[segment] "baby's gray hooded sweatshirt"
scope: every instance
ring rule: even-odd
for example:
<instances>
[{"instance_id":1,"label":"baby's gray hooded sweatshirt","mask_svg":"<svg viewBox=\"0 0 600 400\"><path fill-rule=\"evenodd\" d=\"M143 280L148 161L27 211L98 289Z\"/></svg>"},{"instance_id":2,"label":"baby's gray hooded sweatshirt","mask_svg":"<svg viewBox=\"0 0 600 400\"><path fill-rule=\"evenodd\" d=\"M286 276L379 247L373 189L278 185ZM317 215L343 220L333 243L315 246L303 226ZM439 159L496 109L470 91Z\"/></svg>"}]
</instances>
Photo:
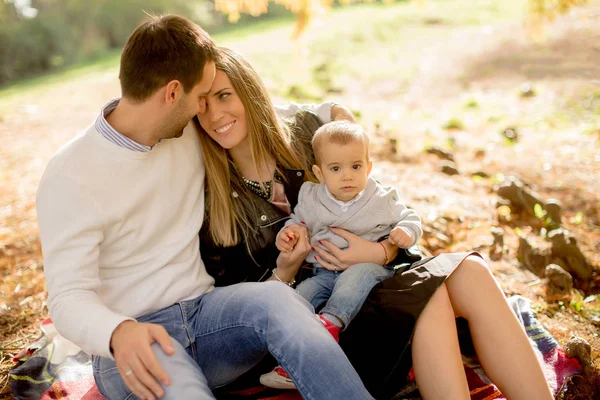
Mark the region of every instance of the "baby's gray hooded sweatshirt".
<instances>
[{"instance_id":1,"label":"baby's gray hooded sweatshirt","mask_svg":"<svg viewBox=\"0 0 600 400\"><path fill-rule=\"evenodd\" d=\"M346 240L330 231L330 227L342 228L369 241L376 241L396 227L403 227L409 232L413 239L411 246L417 243L423 233L420 219L416 212L408 208L399 201L399 197L395 188L381 185L373 178L369 176L367 184L360 198L350 205L346 211L329 196L325 185L305 181L299 192L298 203L285 226L304 222L311 233L311 243L313 247L320 246L319 241L326 240L341 249L347 248L348 244ZM305 260L310 263L319 264L315 259L316 251L311 251Z\"/></svg>"}]
</instances>

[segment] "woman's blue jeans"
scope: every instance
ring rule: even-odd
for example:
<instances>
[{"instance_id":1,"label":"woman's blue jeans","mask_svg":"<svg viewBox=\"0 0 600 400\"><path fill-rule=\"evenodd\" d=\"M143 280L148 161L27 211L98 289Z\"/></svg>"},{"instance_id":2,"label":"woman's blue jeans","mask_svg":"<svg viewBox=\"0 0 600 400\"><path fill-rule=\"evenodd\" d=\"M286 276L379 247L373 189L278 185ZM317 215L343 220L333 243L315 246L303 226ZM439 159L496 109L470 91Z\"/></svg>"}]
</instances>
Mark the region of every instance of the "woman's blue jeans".
<instances>
[{"instance_id":1,"label":"woman's blue jeans","mask_svg":"<svg viewBox=\"0 0 600 400\"><path fill-rule=\"evenodd\" d=\"M161 324L174 340L175 355L167 356L156 343L152 345L158 359L172 381L171 386L163 386L166 394L163 399L215 399L211 390L231 382L257 364L267 353L271 353L289 374L304 399L324 400L355 399L372 399L341 349L315 316L312 306L294 291L282 283L270 281L261 283L245 283L218 288L193 300L182 302L139 318L138 322ZM136 399L123 382L113 360L102 357L93 357L94 377L100 391L108 399Z\"/></svg>"}]
</instances>

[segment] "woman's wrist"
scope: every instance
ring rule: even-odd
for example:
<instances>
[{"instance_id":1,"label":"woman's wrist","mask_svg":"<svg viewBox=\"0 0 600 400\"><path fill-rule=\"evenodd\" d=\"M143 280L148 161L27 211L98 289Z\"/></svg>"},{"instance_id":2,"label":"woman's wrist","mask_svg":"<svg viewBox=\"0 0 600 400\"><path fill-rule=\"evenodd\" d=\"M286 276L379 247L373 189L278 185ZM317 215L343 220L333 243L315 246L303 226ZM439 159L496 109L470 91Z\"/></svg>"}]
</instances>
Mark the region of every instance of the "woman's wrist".
<instances>
[{"instance_id":1,"label":"woman's wrist","mask_svg":"<svg viewBox=\"0 0 600 400\"><path fill-rule=\"evenodd\" d=\"M383 260L381 264L383 266L387 265L389 263L388 252L385 245L381 242L378 242L378 243L381 247L383 251Z\"/></svg>"},{"instance_id":2,"label":"woman's wrist","mask_svg":"<svg viewBox=\"0 0 600 400\"><path fill-rule=\"evenodd\" d=\"M289 282L293 281L297 273L301 266L301 264L297 265L298 266L292 265L284 265L284 261L279 258L277 259L276 267L271 271L276 274L279 279L276 279L272 273L272 278L276 280L280 280L285 282Z\"/></svg>"},{"instance_id":3,"label":"woman's wrist","mask_svg":"<svg viewBox=\"0 0 600 400\"><path fill-rule=\"evenodd\" d=\"M295 285L296 282L293 274L291 277L285 275L284 276L280 270L279 272L277 267L272 270L271 280L275 280L285 284L291 287Z\"/></svg>"},{"instance_id":4,"label":"woman's wrist","mask_svg":"<svg viewBox=\"0 0 600 400\"><path fill-rule=\"evenodd\" d=\"M379 243L385 248L387 255L388 259L388 263L394 260L397 256L399 252L399 248L389 242L389 239L386 239L380 242Z\"/></svg>"}]
</instances>

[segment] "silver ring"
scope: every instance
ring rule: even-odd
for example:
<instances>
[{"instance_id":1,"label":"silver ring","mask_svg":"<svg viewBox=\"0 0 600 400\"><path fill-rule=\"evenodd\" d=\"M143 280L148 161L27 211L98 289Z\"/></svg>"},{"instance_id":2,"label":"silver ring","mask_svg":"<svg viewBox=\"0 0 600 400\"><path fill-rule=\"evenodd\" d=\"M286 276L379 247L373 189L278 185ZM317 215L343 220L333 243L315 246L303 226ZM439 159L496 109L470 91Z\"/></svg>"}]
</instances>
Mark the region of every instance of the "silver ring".
<instances>
[{"instance_id":1,"label":"silver ring","mask_svg":"<svg viewBox=\"0 0 600 400\"><path fill-rule=\"evenodd\" d=\"M339 266L335 265L334 264L334 268L336 272L340 270Z\"/></svg>"},{"instance_id":2,"label":"silver ring","mask_svg":"<svg viewBox=\"0 0 600 400\"><path fill-rule=\"evenodd\" d=\"M123 374L126 376L128 376L132 374L134 372L130 369L128 370Z\"/></svg>"}]
</instances>

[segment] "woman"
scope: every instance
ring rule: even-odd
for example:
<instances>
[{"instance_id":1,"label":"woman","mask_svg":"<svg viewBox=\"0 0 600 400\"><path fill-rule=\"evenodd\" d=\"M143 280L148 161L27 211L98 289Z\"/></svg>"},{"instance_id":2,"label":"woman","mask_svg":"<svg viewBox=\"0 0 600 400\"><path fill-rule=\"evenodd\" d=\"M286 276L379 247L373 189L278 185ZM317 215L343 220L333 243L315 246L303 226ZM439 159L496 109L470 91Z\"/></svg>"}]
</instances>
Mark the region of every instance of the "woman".
<instances>
[{"instance_id":1,"label":"woman","mask_svg":"<svg viewBox=\"0 0 600 400\"><path fill-rule=\"evenodd\" d=\"M383 237L387 255L378 243L367 241L337 228L334 232L349 241L349 248L342 251L327 243L328 251L317 249L326 265L343 269L361 262L381 263L388 255L399 268L398 273L374 288L361 311L347 330L340 334L340 343L369 390L378 398L391 398L412 365L419 388L424 398L469 399L469 393L458 342L456 318L463 317L468 321L475 348L485 372L509 399L552 399L551 394L538 361L525 333L484 261L475 254L446 254L412 263ZM308 246L299 246L303 251L279 254L275 248L275 236L296 204L299 187L305 179L314 179L310 171L314 160L310 145L311 135L320 123L333 119L353 118L343 107L327 104L312 109L320 115L321 122L310 112L302 114L291 127L275 110L265 88L254 70L241 56L227 49L223 49L211 91L196 122L201 133L207 173L206 192L207 216L201 234L201 254L208 270L220 285L249 281L278 280L293 286ZM280 112L289 116L295 108L291 107ZM307 241L309 232L303 231L303 241Z\"/></svg>"}]
</instances>

